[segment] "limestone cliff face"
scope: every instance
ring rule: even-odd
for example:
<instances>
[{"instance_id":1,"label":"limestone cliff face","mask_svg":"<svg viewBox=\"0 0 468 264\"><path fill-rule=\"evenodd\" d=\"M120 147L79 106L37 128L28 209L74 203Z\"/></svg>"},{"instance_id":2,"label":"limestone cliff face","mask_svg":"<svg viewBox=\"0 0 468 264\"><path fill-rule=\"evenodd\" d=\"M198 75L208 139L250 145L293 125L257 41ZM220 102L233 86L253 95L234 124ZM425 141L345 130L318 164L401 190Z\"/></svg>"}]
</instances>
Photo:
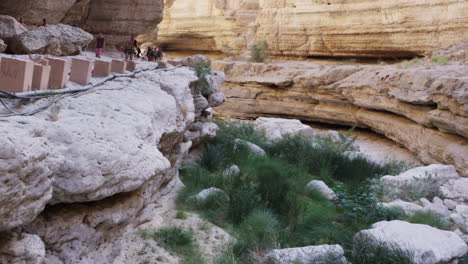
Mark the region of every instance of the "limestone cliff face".
<instances>
[{"instance_id":1,"label":"limestone cliff face","mask_svg":"<svg viewBox=\"0 0 468 264\"><path fill-rule=\"evenodd\" d=\"M0 14L10 15L16 17L23 17L28 24L41 24L43 18L47 18L49 23L65 23L78 26L92 33L97 33L101 32L113 38L108 41L117 43L129 37L130 34L136 34L147 33L153 31L154 27L161 22L164 6L163 0L72 0L21 0L17 1L11 0L2 0L0 3Z\"/></svg>"},{"instance_id":2,"label":"limestone cliff face","mask_svg":"<svg viewBox=\"0 0 468 264\"><path fill-rule=\"evenodd\" d=\"M0 253L0 263L75 263L111 263L120 253L120 244L124 234L133 230L133 227L151 219L157 207L158 198L171 188L183 158L194 145L216 135L217 126L211 122L211 108L206 98L201 95L193 71L184 67L156 71L152 70L136 74L133 78L120 78L107 82L91 93L63 98L45 111L28 117L1 117L0 136ZM18 111L38 108L46 103L48 98L21 107ZM213 88L219 87L224 75L220 74L213 79Z\"/></svg>"},{"instance_id":3,"label":"limestone cliff face","mask_svg":"<svg viewBox=\"0 0 468 264\"><path fill-rule=\"evenodd\" d=\"M246 49L256 41L265 40L269 43L272 55L310 56L397 57L418 55L437 47L447 46L465 38L468 33L468 2L463 0L422 0L418 1L396 0L392 1L386 0L259 0L166 0L167 7L164 13L164 19L159 28L159 42L171 49L185 50L189 49L196 50L221 51L225 44L236 50Z\"/></svg>"},{"instance_id":4,"label":"limestone cliff face","mask_svg":"<svg viewBox=\"0 0 468 264\"><path fill-rule=\"evenodd\" d=\"M227 78L222 90L227 97L226 103L215 109L218 115L239 118L255 118L261 116L284 117L335 124L356 125L369 128L384 135L407 148L418 156L424 163L439 163L454 164L461 175L468 176L468 80L465 73L466 66L454 63L444 66L424 63L407 67L400 65L379 65L375 66L317 64L296 62L269 64L238 62L214 62L214 68L225 72Z\"/></svg>"}]
</instances>

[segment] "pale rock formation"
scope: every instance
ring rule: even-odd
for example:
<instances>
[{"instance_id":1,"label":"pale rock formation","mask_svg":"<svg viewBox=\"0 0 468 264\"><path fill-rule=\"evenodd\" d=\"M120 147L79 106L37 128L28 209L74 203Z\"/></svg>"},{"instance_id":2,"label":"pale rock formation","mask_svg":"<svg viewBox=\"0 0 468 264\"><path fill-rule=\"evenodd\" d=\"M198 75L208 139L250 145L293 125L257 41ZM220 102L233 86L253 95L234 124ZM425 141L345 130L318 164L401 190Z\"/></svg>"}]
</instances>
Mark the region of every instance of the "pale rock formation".
<instances>
[{"instance_id":1,"label":"pale rock formation","mask_svg":"<svg viewBox=\"0 0 468 264\"><path fill-rule=\"evenodd\" d=\"M39 27L30 31L28 31L14 37L10 42L9 46L11 51L16 54L29 54L33 53L40 54L51 54L57 56L61 56L76 55L80 53L82 47L88 44L93 40L93 36L80 28L62 24L50 25L46 27Z\"/></svg>"},{"instance_id":2,"label":"pale rock formation","mask_svg":"<svg viewBox=\"0 0 468 264\"><path fill-rule=\"evenodd\" d=\"M223 176L226 178L228 178L236 176L240 174L240 168L236 165L235 164L223 171Z\"/></svg>"},{"instance_id":3,"label":"pale rock formation","mask_svg":"<svg viewBox=\"0 0 468 264\"><path fill-rule=\"evenodd\" d=\"M451 213L447 207L446 207L441 199L437 197L435 197L432 202L432 203L427 200L428 199L423 198L422 197L421 202L423 205L423 210L421 211L430 212L436 214L442 217L448 217Z\"/></svg>"},{"instance_id":4,"label":"pale rock formation","mask_svg":"<svg viewBox=\"0 0 468 264\"><path fill-rule=\"evenodd\" d=\"M466 178L460 178L458 179L453 179L442 185L439 189L441 196L448 199L455 200L461 202L468 202L468 179Z\"/></svg>"},{"instance_id":5,"label":"pale rock formation","mask_svg":"<svg viewBox=\"0 0 468 264\"><path fill-rule=\"evenodd\" d=\"M461 204L456 206L455 210L453 212L450 216L450 218L453 222L458 227L466 234L468 234L468 205L466 204Z\"/></svg>"},{"instance_id":6,"label":"pale rock formation","mask_svg":"<svg viewBox=\"0 0 468 264\"><path fill-rule=\"evenodd\" d=\"M7 47L7 46L3 40L1 38L0 41L0 53L6 52L5 51Z\"/></svg>"},{"instance_id":7,"label":"pale rock formation","mask_svg":"<svg viewBox=\"0 0 468 264\"><path fill-rule=\"evenodd\" d=\"M389 208L397 208L402 210L405 214L410 216L419 211L423 211L423 207L415 203L408 202L404 201L398 199L388 203L382 203L382 206Z\"/></svg>"},{"instance_id":8,"label":"pale rock formation","mask_svg":"<svg viewBox=\"0 0 468 264\"><path fill-rule=\"evenodd\" d=\"M427 225L417 224L412 224L403 221L395 220L393 221L383 221L373 224L371 229L361 231L354 236L353 246L356 251L362 242L376 243L383 246L389 246L396 247L405 251L412 252L413 263L418 264L435 264L450 263L464 256L468 250L468 246L465 243L456 233L449 231L445 231L434 228Z\"/></svg>"},{"instance_id":9,"label":"pale rock formation","mask_svg":"<svg viewBox=\"0 0 468 264\"><path fill-rule=\"evenodd\" d=\"M39 237L47 247L44 259L44 263L112 263L120 252L122 239L125 233L134 231L134 227L151 218L157 208L155 204L162 195L171 189L182 161L193 144L183 136L189 126L201 117L196 112L194 95L198 95L191 84L197 79L189 68L172 68L160 71L144 71L131 78L121 77L107 82L91 93L64 97L51 108L28 117L18 116L2 118L0 143L3 147L0 152L0 229L11 238L25 232ZM28 104L20 104L20 111L29 111L46 104L47 98ZM215 125L206 120L200 123ZM5 263L14 263L12 259L7 259Z\"/></svg>"},{"instance_id":10,"label":"pale rock formation","mask_svg":"<svg viewBox=\"0 0 468 264\"><path fill-rule=\"evenodd\" d=\"M205 189L201 191L197 194L189 197L188 200L197 201L195 202L200 202L204 201L209 198L209 197L214 195L227 196L223 190L213 187L210 188L206 189Z\"/></svg>"},{"instance_id":11,"label":"pale rock formation","mask_svg":"<svg viewBox=\"0 0 468 264\"><path fill-rule=\"evenodd\" d=\"M305 247L293 248L276 249L269 252L265 257L263 263L266 264L290 264L295 263L299 264L318 263L326 263L347 264L348 262L344 256L344 252L343 248L339 245L321 245L317 246L309 246Z\"/></svg>"},{"instance_id":12,"label":"pale rock formation","mask_svg":"<svg viewBox=\"0 0 468 264\"><path fill-rule=\"evenodd\" d=\"M281 139L283 136L299 134L304 136L311 137L315 136L314 130L310 127L306 125L302 124L300 120L291 119L271 118L260 117L256 119L254 125L255 129L262 132L268 138L272 140Z\"/></svg>"},{"instance_id":13,"label":"pale rock formation","mask_svg":"<svg viewBox=\"0 0 468 264\"><path fill-rule=\"evenodd\" d=\"M18 263L25 264L42 264L45 256L45 246L41 239L37 235L23 233L16 235L17 234L2 236L0 239L0 263L10 263L14 264Z\"/></svg>"},{"instance_id":14,"label":"pale rock formation","mask_svg":"<svg viewBox=\"0 0 468 264\"><path fill-rule=\"evenodd\" d=\"M417 167L401 173L396 176L383 176L380 180L388 193L393 194L405 193L404 192L409 190L413 192L425 192L429 193L438 192L439 187L452 179L456 179L460 178L456 171L454 166L450 165L433 164L425 167Z\"/></svg>"},{"instance_id":15,"label":"pale rock formation","mask_svg":"<svg viewBox=\"0 0 468 264\"><path fill-rule=\"evenodd\" d=\"M323 181L319 180L313 180L308 183L307 186L310 189L315 190L319 192L326 198L329 200L333 200L337 199L337 197L333 190L328 187Z\"/></svg>"},{"instance_id":16,"label":"pale rock formation","mask_svg":"<svg viewBox=\"0 0 468 264\"><path fill-rule=\"evenodd\" d=\"M8 43L8 40L15 36L19 35L27 31L27 29L14 18L10 16L4 15L0 15L0 39L2 39ZM1 6L0 9L1 11Z\"/></svg>"},{"instance_id":17,"label":"pale rock formation","mask_svg":"<svg viewBox=\"0 0 468 264\"><path fill-rule=\"evenodd\" d=\"M303 56L338 56L395 57L420 55L434 48L451 45L465 38L468 8L468 2L461 0L433 0L413 1L397 0L393 1L377 0L343 1L339 0L319 1L292 0L286 1L256 0L174 0L166 0L163 22L159 25L158 41L169 48L178 50L233 51L246 50L257 41L265 40L269 43L271 55Z\"/></svg>"},{"instance_id":18,"label":"pale rock formation","mask_svg":"<svg viewBox=\"0 0 468 264\"><path fill-rule=\"evenodd\" d=\"M240 146L244 146L245 147L251 152L258 155L265 156L266 154L266 152L261 148L255 144L252 143L241 139L235 139L234 142L234 149L236 149Z\"/></svg>"},{"instance_id":19,"label":"pale rock formation","mask_svg":"<svg viewBox=\"0 0 468 264\"><path fill-rule=\"evenodd\" d=\"M226 103L215 109L215 113L225 117L251 119L263 116L297 119L304 121L315 121L334 124L367 127L404 146L412 152L423 162L429 164L439 163L453 164L462 176L468 176L468 81L464 76L465 66L455 63L440 66L429 62L407 69L398 65L352 65L322 64L306 62L274 62L269 64L255 63L214 61L213 69L223 71L226 75L226 81L222 89L227 98Z\"/></svg>"}]
</instances>

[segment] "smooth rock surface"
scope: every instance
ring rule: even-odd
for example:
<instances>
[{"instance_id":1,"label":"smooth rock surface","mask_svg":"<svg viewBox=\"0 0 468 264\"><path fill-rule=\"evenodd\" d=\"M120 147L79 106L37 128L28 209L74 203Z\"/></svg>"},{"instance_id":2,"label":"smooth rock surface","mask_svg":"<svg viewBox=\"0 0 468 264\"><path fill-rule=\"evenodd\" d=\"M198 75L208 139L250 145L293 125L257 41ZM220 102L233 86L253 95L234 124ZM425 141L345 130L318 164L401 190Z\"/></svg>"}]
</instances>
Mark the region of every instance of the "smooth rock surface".
<instances>
[{"instance_id":1,"label":"smooth rock surface","mask_svg":"<svg viewBox=\"0 0 468 264\"><path fill-rule=\"evenodd\" d=\"M235 164L223 171L223 176L227 178L239 175L241 171L239 167Z\"/></svg>"},{"instance_id":2,"label":"smooth rock surface","mask_svg":"<svg viewBox=\"0 0 468 264\"><path fill-rule=\"evenodd\" d=\"M13 37L21 34L27 31L27 29L14 18L10 16L4 15L0 15L0 39L7 41ZM0 4L0 11L1 9L1 2Z\"/></svg>"},{"instance_id":3,"label":"smooth rock surface","mask_svg":"<svg viewBox=\"0 0 468 264\"><path fill-rule=\"evenodd\" d=\"M449 263L458 259L465 255L468 250L468 246L465 243L456 233L449 231L445 231L434 228L427 225L416 224L412 224L403 221L396 220L392 221L382 221L374 224L371 229L361 231L354 236L354 243L355 251L361 241L368 241L372 243L388 243L403 250L407 250L413 253L413 262L417 264L438 264Z\"/></svg>"},{"instance_id":4,"label":"smooth rock surface","mask_svg":"<svg viewBox=\"0 0 468 264\"><path fill-rule=\"evenodd\" d=\"M450 180L444 184L439 188L440 194L441 192L442 197L449 199L455 200L461 202L468 202L468 178L460 178L458 179L454 179Z\"/></svg>"},{"instance_id":5,"label":"smooth rock surface","mask_svg":"<svg viewBox=\"0 0 468 264\"><path fill-rule=\"evenodd\" d=\"M423 207L417 204L400 200L396 200L388 203L382 203L382 204L384 207L395 208L401 209L405 214L410 216L419 211L423 211Z\"/></svg>"},{"instance_id":6,"label":"smooth rock surface","mask_svg":"<svg viewBox=\"0 0 468 264\"><path fill-rule=\"evenodd\" d=\"M271 118L260 117L255 120L254 125L255 129L262 132L268 138L272 140L280 139L287 135L292 135L299 134L304 136L313 137L315 134L314 130L310 127L306 125L302 124L300 120L291 119Z\"/></svg>"},{"instance_id":7,"label":"smooth rock surface","mask_svg":"<svg viewBox=\"0 0 468 264\"><path fill-rule=\"evenodd\" d=\"M429 0L415 1L397 0L393 1L379 0L343 1L339 0L319 1L292 0L284 1L260 0L176 0L167 2L163 21L159 27L158 42L172 49L182 50L230 51L238 52L249 49L256 41L266 40L269 44L271 54L276 55L301 56L310 56L395 57L408 57L423 53L436 47L447 46L465 39L468 8L467 1L451 0Z\"/></svg>"},{"instance_id":8,"label":"smooth rock surface","mask_svg":"<svg viewBox=\"0 0 468 264\"><path fill-rule=\"evenodd\" d=\"M273 250L266 255L263 263L268 264L297 264L322 263L347 264L348 262L344 256L344 252L343 248L339 245L321 245L317 246L313 246L294 248L277 249Z\"/></svg>"},{"instance_id":9,"label":"smooth rock surface","mask_svg":"<svg viewBox=\"0 0 468 264\"><path fill-rule=\"evenodd\" d=\"M189 197L188 200L199 201L199 202L202 201L206 200L208 198L213 195L226 195L225 192L220 189L212 187L211 188L205 189L201 191L197 194Z\"/></svg>"},{"instance_id":10,"label":"smooth rock surface","mask_svg":"<svg viewBox=\"0 0 468 264\"><path fill-rule=\"evenodd\" d=\"M266 154L266 152L261 148L255 144L252 143L244 140L239 139L235 139L234 142L234 147L235 149L239 146L241 145L247 147L251 152L256 154L258 155L265 156Z\"/></svg>"}]
</instances>

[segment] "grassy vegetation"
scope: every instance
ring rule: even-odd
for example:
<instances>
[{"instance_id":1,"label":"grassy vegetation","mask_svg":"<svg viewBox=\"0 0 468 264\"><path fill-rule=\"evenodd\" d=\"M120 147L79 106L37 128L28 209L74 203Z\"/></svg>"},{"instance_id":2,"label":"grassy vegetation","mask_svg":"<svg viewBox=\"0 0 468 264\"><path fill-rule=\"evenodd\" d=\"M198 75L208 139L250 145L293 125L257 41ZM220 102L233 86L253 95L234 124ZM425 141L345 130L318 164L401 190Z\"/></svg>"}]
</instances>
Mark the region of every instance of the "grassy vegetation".
<instances>
[{"instance_id":1,"label":"grassy vegetation","mask_svg":"<svg viewBox=\"0 0 468 264\"><path fill-rule=\"evenodd\" d=\"M417 212L413 215L405 220L411 223L423 224L435 227L439 229L447 229L448 227L448 222L437 214L430 212L424 212L421 211Z\"/></svg>"},{"instance_id":2,"label":"grassy vegetation","mask_svg":"<svg viewBox=\"0 0 468 264\"><path fill-rule=\"evenodd\" d=\"M171 227L165 228L155 232L146 232L140 233L144 239L152 239L156 241L159 245L167 250L172 252L177 255L181 258L181 264L201 264L205 263L202 258L199 251L198 247L193 238L193 234L178 227Z\"/></svg>"},{"instance_id":3,"label":"grassy vegetation","mask_svg":"<svg viewBox=\"0 0 468 264\"><path fill-rule=\"evenodd\" d=\"M353 235L358 231L367 228L376 221L384 220L401 219L405 216L394 210L379 206L381 191L375 179L383 175L398 174L403 168L402 163L378 164L361 157L350 158L342 152L353 149L352 139L346 138L337 141L327 137L312 139L299 136L291 136L275 141L269 141L251 126L243 123L217 121L220 129L216 138L206 145L201 159L197 164L181 169L181 178L186 186L178 197L178 203L181 208L187 210L194 210L210 221L230 231L237 239L230 249L216 263L252 263L255 256L271 249L326 244L339 244L344 246L348 259L354 263L361 263L360 259L361 255L352 256L351 252ZM321 194L306 187L307 183L315 179L324 181L337 192L338 198L336 202L327 201ZM226 195L214 195L201 202L192 202L188 197L210 187L215 187L224 191ZM233 140L238 138L256 144L267 152L268 156L260 156L253 154L242 145L235 148ZM223 171L233 164L238 165L242 173L228 177L223 176Z\"/></svg>"},{"instance_id":4,"label":"grassy vegetation","mask_svg":"<svg viewBox=\"0 0 468 264\"><path fill-rule=\"evenodd\" d=\"M205 62L200 62L194 65L194 67L195 73L198 78L198 86L200 87L202 95L206 97L212 93L213 93L211 86L207 78L207 76L211 74L211 60L209 60Z\"/></svg>"},{"instance_id":5,"label":"grassy vegetation","mask_svg":"<svg viewBox=\"0 0 468 264\"><path fill-rule=\"evenodd\" d=\"M449 61L450 60L446 57L442 56L435 55L437 56L432 56L431 60L433 60L431 61L440 65L446 65Z\"/></svg>"},{"instance_id":6,"label":"grassy vegetation","mask_svg":"<svg viewBox=\"0 0 468 264\"><path fill-rule=\"evenodd\" d=\"M364 264L413 264L413 252L408 250L402 249L397 246L391 244L385 243L378 243L372 242L368 240L361 239L360 241L355 241L355 245L352 258L359 261L355 263Z\"/></svg>"},{"instance_id":7,"label":"grassy vegetation","mask_svg":"<svg viewBox=\"0 0 468 264\"><path fill-rule=\"evenodd\" d=\"M267 42L265 41L261 41L251 46L250 51L250 53L251 61L256 62L263 62L268 58L269 54L269 46Z\"/></svg>"}]
</instances>

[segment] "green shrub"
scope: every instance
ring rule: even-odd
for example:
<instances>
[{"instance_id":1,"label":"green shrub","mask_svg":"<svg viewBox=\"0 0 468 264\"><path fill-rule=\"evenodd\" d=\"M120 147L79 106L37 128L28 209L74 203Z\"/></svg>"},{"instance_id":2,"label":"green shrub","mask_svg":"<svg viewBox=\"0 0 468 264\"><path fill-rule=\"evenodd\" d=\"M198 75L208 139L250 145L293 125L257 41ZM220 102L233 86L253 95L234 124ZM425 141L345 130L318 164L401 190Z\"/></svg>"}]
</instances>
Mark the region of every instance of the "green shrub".
<instances>
[{"instance_id":1,"label":"green shrub","mask_svg":"<svg viewBox=\"0 0 468 264\"><path fill-rule=\"evenodd\" d=\"M267 42L265 41L261 41L251 46L250 51L250 53L251 61L256 62L263 62L268 58L269 54L269 46Z\"/></svg>"},{"instance_id":2,"label":"green shrub","mask_svg":"<svg viewBox=\"0 0 468 264\"><path fill-rule=\"evenodd\" d=\"M276 216L268 210L262 209L256 209L252 211L240 225L239 230L240 235L238 239L243 246L248 245L248 248L260 248L267 249L273 247L277 244L279 232L280 232L280 223Z\"/></svg>"},{"instance_id":3,"label":"green shrub","mask_svg":"<svg viewBox=\"0 0 468 264\"><path fill-rule=\"evenodd\" d=\"M415 214L405 220L409 222L413 223L429 225L436 228L441 229L447 229L449 225L449 223L444 219L438 215L434 213L430 212L425 212L419 211L415 213Z\"/></svg>"},{"instance_id":4,"label":"green shrub","mask_svg":"<svg viewBox=\"0 0 468 264\"><path fill-rule=\"evenodd\" d=\"M183 211L178 210L176 214L176 218L179 219L183 220L187 219L187 214Z\"/></svg>"},{"instance_id":5,"label":"green shrub","mask_svg":"<svg viewBox=\"0 0 468 264\"><path fill-rule=\"evenodd\" d=\"M450 60L446 57L442 56L435 55L437 56L433 56L431 60L433 60L431 61L440 65L446 65L449 61Z\"/></svg>"},{"instance_id":6,"label":"green shrub","mask_svg":"<svg viewBox=\"0 0 468 264\"><path fill-rule=\"evenodd\" d=\"M206 62L200 62L196 63L193 67L195 71L195 73L198 78L197 85L200 87L202 95L206 97L207 97L214 92L213 91L210 83L207 77L207 76L211 75L212 70L211 69L211 60L207 60Z\"/></svg>"}]
</instances>

